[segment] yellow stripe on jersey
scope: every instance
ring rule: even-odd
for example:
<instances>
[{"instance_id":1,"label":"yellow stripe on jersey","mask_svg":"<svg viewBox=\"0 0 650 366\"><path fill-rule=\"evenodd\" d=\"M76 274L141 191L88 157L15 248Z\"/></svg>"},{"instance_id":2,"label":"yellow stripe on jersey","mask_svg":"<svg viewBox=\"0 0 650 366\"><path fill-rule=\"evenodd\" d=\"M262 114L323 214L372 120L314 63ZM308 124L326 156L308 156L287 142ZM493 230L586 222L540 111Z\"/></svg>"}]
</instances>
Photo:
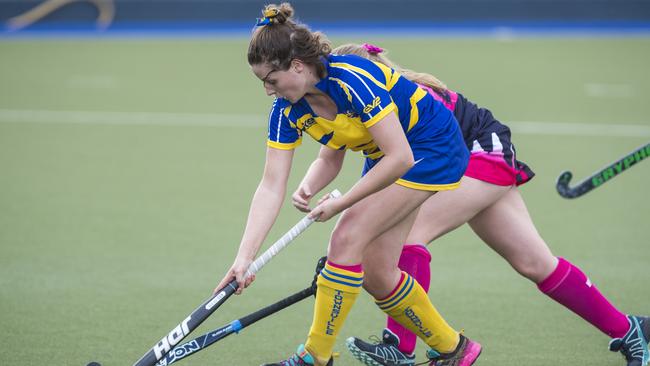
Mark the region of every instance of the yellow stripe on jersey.
<instances>
[{"instance_id":1,"label":"yellow stripe on jersey","mask_svg":"<svg viewBox=\"0 0 650 366\"><path fill-rule=\"evenodd\" d=\"M380 158L384 156L384 155L383 151L379 151L369 154L365 154L366 157L370 159L375 160Z\"/></svg>"},{"instance_id":2,"label":"yellow stripe on jersey","mask_svg":"<svg viewBox=\"0 0 650 366\"><path fill-rule=\"evenodd\" d=\"M321 141L324 136L333 133L332 138L325 144L332 149L338 149L345 145L346 147L355 151L376 146L372 140L372 136L361 121L359 117L351 118L344 114L337 114L335 119L332 121L319 117L315 118L316 123L308 127L305 132L311 136L317 141Z\"/></svg>"},{"instance_id":3,"label":"yellow stripe on jersey","mask_svg":"<svg viewBox=\"0 0 650 366\"><path fill-rule=\"evenodd\" d=\"M289 117L289 113L291 112L292 106L293 105L288 105L290 106L285 107L282 111L284 115L287 119L288 120L291 127L294 128L298 128L298 127Z\"/></svg>"},{"instance_id":4,"label":"yellow stripe on jersey","mask_svg":"<svg viewBox=\"0 0 650 366\"><path fill-rule=\"evenodd\" d=\"M389 91L391 91L401 77L401 75L395 72L389 83L387 83L387 87Z\"/></svg>"},{"instance_id":5,"label":"yellow stripe on jersey","mask_svg":"<svg viewBox=\"0 0 650 366\"><path fill-rule=\"evenodd\" d=\"M385 85L387 88L389 84L392 77L392 69L389 68L382 64L378 62L373 61L374 64L381 70L384 75L386 81Z\"/></svg>"},{"instance_id":6,"label":"yellow stripe on jersey","mask_svg":"<svg viewBox=\"0 0 650 366\"><path fill-rule=\"evenodd\" d=\"M283 110L283 114L285 115L285 117L289 119L289 115L291 111L292 107L292 105L290 105L286 106Z\"/></svg>"},{"instance_id":7,"label":"yellow stripe on jersey","mask_svg":"<svg viewBox=\"0 0 650 366\"><path fill-rule=\"evenodd\" d=\"M386 88L390 91L394 87L401 76L401 75L385 65L377 62L374 62L381 70L384 74L386 81Z\"/></svg>"},{"instance_id":8,"label":"yellow stripe on jersey","mask_svg":"<svg viewBox=\"0 0 650 366\"><path fill-rule=\"evenodd\" d=\"M339 63L341 62L337 63L330 63L331 68L332 67L338 67L349 70L353 71L366 77L378 86L384 89L386 89L386 84L382 83L375 78L375 77L365 70L353 65L345 63Z\"/></svg>"},{"instance_id":9,"label":"yellow stripe on jersey","mask_svg":"<svg viewBox=\"0 0 650 366\"><path fill-rule=\"evenodd\" d=\"M282 143L274 141L268 140L267 141L267 146L277 149L284 150L292 150L296 148L301 145L302 139L303 138L299 138L299 139L292 143Z\"/></svg>"},{"instance_id":10,"label":"yellow stripe on jersey","mask_svg":"<svg viewBox=\"0 0 650 366\"><path fill-rule=\"evenodd\" d=\"M400 178L395 183L402 186L418 190L434 191L438 191L451 190L458 188L461 182L459 181L455 183L447 184L425 184L408 181Z\"/></svg>"},{"instance_id":11,"label":"yellow stripe on jersey","mask_svg":"<svg viewBox=\"0 0 650 366\"><path fill-rule=\"evenodd\" d=\"M341 80L337 78L330 77L329 79L332 80L336 81L342 89L346 94L349 102L352 102L352 97L346 84Z\"/></svg>"},{"instance_id":12,"label":"yellow stripe on jersey","mask_svg":"<svg viewBox=\"0 0 650 366\"><path fill-rule=\"evenodd\" d=\"M375 124L381 120L391 112L393 112L396 110L396 106L394 102L391 102L391 103L378 113L369 120L364 123L367 129L371 127Z\"/></svg>"},{"instance_id":13,"label":"yellow stripe on jersey","mask_svg":"<svg viewBox=\"0 0 650 366\"><path fill-rule=\"evenodd\" d=\"M409 124L407 132L411 130L415 126L419 120L419 111L417 105L418 102L428 94L421 88L417 88L416 91L410 98L411 111Z\"/></svg>"}]
</instances>

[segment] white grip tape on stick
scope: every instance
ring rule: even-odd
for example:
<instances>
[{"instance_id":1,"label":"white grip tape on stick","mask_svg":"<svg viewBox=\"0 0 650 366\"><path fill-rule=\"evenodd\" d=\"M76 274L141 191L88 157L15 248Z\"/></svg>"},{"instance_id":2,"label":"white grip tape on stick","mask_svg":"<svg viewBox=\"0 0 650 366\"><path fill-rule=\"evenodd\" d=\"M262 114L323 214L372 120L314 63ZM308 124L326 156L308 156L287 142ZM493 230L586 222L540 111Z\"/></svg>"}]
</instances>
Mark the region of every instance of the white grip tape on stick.
<instances>
[{"instance_id":1,"label":"white grip tape on stick","mask_svg":"<svg viewBox=\"0 0 650 366\"><path fill-rule=\"evenodd\" d=\"M260 256L250 265L245 276L246 277L256 273L291 242L315 221L308 216L306 216L302 219ZM341 193L337 190L335 190L330 193L330 198L337 198L341 196Z\"/></svg>"}]
</instances>

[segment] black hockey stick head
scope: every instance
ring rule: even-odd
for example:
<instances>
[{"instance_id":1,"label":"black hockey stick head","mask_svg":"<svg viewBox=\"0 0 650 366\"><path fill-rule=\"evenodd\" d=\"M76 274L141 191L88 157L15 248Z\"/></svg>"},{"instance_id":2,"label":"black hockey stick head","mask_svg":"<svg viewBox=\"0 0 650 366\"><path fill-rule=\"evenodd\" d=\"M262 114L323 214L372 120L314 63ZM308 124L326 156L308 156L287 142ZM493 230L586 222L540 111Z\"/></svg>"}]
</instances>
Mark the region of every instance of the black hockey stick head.
<instances>
[{"instance_id":1,"label":"black hockey stick head","mask_svg":"<svg viewBox=\"0 0 650 366\"><path fill-rule=\"evenodd\" d=\"M650 156L650 143L640 147L616 161L601 169L577 184L573 187L569 187L569 183L573 175L568 171L563 172L558 178L556 188L559 194L565 198L574 198L579 197L612 179L634 165Z\"/></svg>"},{"instance_id":2,"label":"black hockey stick head","mask_svg":"<svg viewBox=\"0 0 650 366\"><path fill-rule=\"evenodd\" d=\"M317 284L316 284L318 276L326 264L327 258L325 255L318 260L315 270L315 275L314 275L311 287L315 296L316 294Z\"/></svg>"},{"instance_id":3,"label":"black hockey stick head","mask_svg":"<svg viewBox=\"0 0 650 366\"><path fill-rule=\"evenodd\" d=\"M556 187L557 190L560 195L565 198L574 198L578 196L578 192L570 188L569 184L572 178L572 173L569 171L565 171L560 174L557 180Z\"/></svg>"},{"instance_id":4,"label":"black hockey stick head","mask_svg":"<svg viewBox=\"0 0 650 366\"><path fill-rule=\"evenodd\" d=\"M568 186L572 178L572 173L569 171L564 171L558 178L556 186L557 191L563 198L570 199L576 198L581 196L595 188L595 186L592 181L592 177L578 183L574 187Z\"/></svg>"}]
</instances>

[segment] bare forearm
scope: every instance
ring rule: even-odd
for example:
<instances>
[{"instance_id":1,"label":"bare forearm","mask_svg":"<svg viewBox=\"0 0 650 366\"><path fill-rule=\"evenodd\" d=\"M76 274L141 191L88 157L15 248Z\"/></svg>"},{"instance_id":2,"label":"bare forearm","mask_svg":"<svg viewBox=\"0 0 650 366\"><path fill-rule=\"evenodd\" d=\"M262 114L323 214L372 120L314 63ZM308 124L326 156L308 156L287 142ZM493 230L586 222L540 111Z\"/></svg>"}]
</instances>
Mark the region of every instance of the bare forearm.
<instances>
[{"instance_id":1,"label":"bare forearm","mask_svg":"<svg viewBox=\"0 0 650 366\"><path fill-rule=\"evenodd\" d=\"M306 174L301 183L301 185L306 185L310 187L312 194L315 194L321 190L335 179L341 169L342 163L321 158L317 158L310 166Z\"/></svg>"},{"instance_id":2,"label":"bare forearm","mask_svg":"<svg viewBox=\"0 0 650 366\"><path fill-rule=\"evenodd\" d=\"M253 259L266 238L278 215L286 192L286 187L270 187L262 180L255 193L250 208L246 227L241 242L238 253L238 257Z\"/></svg>"},{"instance_id":3,"label":"bare forearm","mask_svg":"<svg viewBox=\"0 0 650 366\"><path fill-rule=\"evenodd\" d=\"M235 277L239 285L238 294L254 280L254 275L246 276L247 270L267 236L279 213L286 191L287 181L290 173L293 154L293 150L278 149L267 146L266 161L262 179L256 190L252 200L245 229L240 244L237 256L233 264L214 291L222 288Z\"/></svg>"},{"instance_id":4,"label":"bare forearm","mask_svg":"<svg viewBox=\"0 0 650 366\"><path fill-rule=\"evenodd\" d=\"M366 197L387 187L395 182L413 166L413 161L412 156L386 156L380 161L341 198L344 202L345 207L349 207Z\"/></svg>"}]
</instances>

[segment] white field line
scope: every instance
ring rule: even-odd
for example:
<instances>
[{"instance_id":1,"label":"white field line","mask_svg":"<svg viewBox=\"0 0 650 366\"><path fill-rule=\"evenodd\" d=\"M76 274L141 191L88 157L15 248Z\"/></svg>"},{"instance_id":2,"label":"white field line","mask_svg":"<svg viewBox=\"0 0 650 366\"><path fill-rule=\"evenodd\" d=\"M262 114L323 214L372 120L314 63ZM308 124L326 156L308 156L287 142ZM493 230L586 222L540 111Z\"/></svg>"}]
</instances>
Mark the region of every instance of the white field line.
<instances>
[{"instance_id":1,"label":"white field line","mask_svg":"<svg viewBox=\"0 0 650 366\"><path fill-rule=\"evenodd\" d=\"M24 110L0 109L0 123L40 123L65 124L134 125L201 126L226 127L265 128L267 115L258 114L208 114L174 113L132 112L84 111L25 110ZM634 137L650 137L650 124L600 124L529 121L511 121L506 123L515 134L585 136Z\"/></svg>"},{"instance_id":2,"label":"white field line","mask_svg":"<svg viewBox=\"0 0 650 366\"><path fill-rule=\"evenodd\" d=\"M130 112L86 111L25 110L0 109L0 123L41 123L64 124L90 124L113 125L142 125L201 126L234 127L265 127L265 115L245 114L210 114L176 113Z\"/></svg>"},{"instance_id":3,"label":"white field line","mask_svg":"<svg viewBox=\"0 0 650 366\"><path fill-rule=\"evenodd\" d=\"M516 122L508 122L506 123L511 129L514 134L549 135L588 136L623 137L650 137L650 124L646 125L642 124L610 124L592 123L548 122L518 121Z\"/></svg>"},{"instance_id":4,"label":"white field line","mask_svg":"<svg viewBox=\"0 0 650 366\"><path fill-rule=\"evenodd\" d=\"M635 96L635 91L633 86L629 84L621 83L616 84L614 83L584 83L584 89L587 96L595 98L618 98L620 99L631 98Z\"/></svg>"}]
</instances>

